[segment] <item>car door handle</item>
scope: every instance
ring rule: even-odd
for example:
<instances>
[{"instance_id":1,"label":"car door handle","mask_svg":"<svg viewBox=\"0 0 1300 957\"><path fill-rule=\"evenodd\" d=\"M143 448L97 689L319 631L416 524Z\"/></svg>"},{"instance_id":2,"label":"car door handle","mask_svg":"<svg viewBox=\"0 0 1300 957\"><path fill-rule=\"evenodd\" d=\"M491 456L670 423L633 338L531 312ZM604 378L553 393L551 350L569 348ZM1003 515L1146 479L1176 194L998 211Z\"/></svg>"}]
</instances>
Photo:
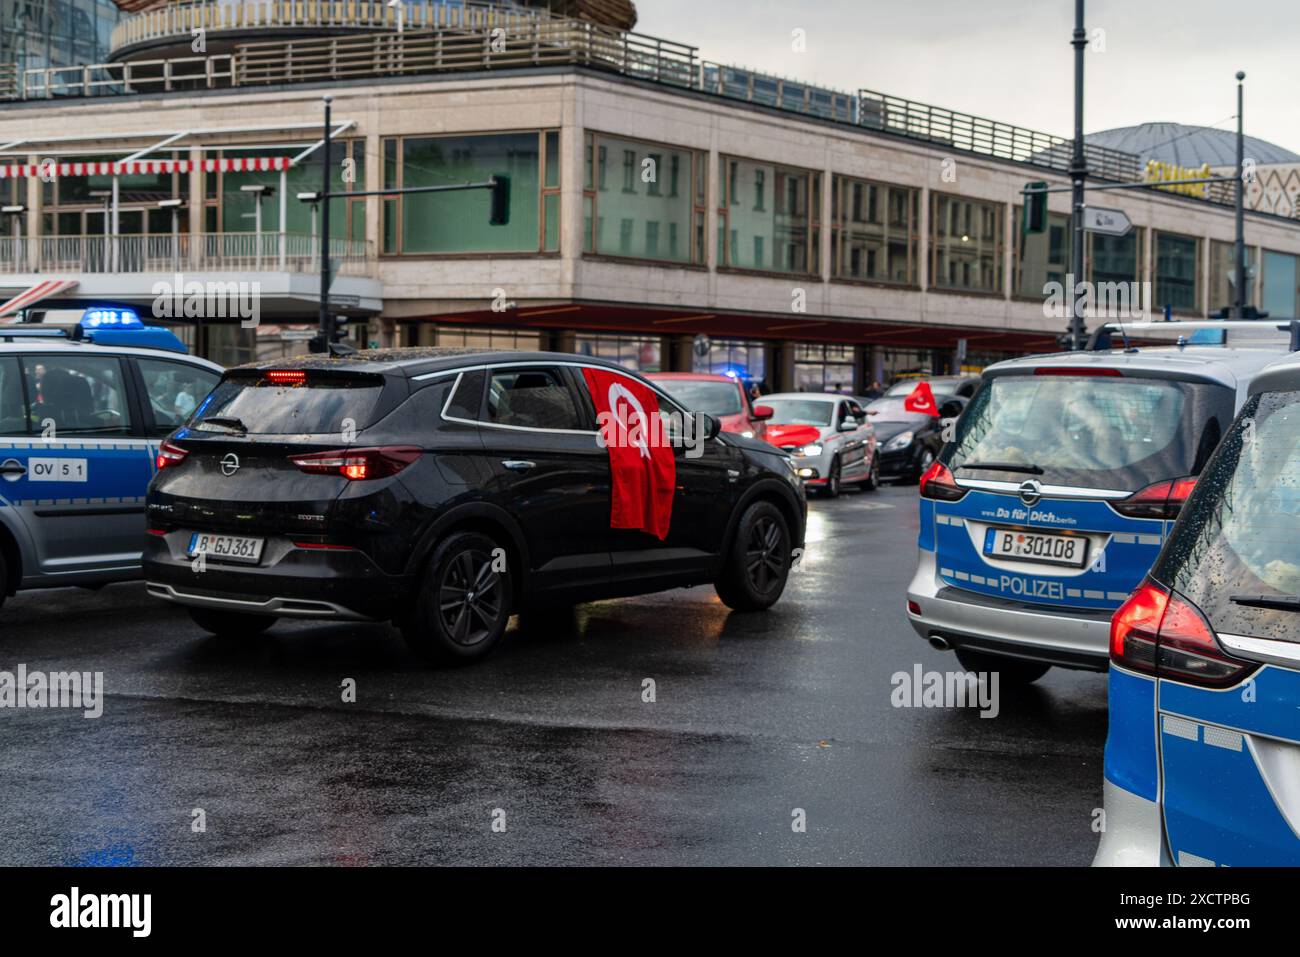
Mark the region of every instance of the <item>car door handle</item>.
<instances>
[{"instance_id":1,"label":"car door handle","mask_svg":"<svg viewBox=\"0 0 1300 957\"><path fill-rule=\"evenodd\" d=\"M536 463L531 461L521 460L505 460L501 463L507 470L523 472L530 470L536 467Z\"/></svg>"}]
</instances>

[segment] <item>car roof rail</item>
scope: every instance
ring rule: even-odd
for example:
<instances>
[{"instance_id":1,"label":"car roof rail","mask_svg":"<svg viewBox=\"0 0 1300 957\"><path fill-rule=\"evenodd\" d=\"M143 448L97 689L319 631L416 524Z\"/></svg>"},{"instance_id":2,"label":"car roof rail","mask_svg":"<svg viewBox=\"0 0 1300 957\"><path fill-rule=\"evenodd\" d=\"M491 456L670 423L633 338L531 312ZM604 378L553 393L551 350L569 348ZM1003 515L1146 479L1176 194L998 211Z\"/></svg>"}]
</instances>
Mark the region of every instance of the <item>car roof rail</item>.
<instances>
[{"instance_id":1,"label":"car roof rail","mask_svg":"<svg viewBox=\"0 0 1300 957\"><path fill-rule=\"evenodd\" d=\"M1300 351L1300 320L1285 320L1281 321L1264 319L1250 320L1191 319L1187 320L1149 320L1131 321L1113 320L1102 323L1092 331L1085 351L1105 351L1111 348L1111 334L1117 332L1127 342L1129 336L1147 332L1177 333L1182 344L1190 344L1181 334L1206 330L1250 332L1257 333L1271 329L1289 336L1289 351ZM1223 345L1227 343L1229 337L1225 336Z\"/></svg>"},{"instance_id":2,"label":"car roof rail","mask_svg":"<svg viewBox=\"0 0 1300 957\"><path fill-rule=\"evenodd\" d=\"M0 328L0 341L13 342L20 339L35 338L69 338L66 329L55 327L37 327L7 326Z\"/></svg>"}]
</instances>

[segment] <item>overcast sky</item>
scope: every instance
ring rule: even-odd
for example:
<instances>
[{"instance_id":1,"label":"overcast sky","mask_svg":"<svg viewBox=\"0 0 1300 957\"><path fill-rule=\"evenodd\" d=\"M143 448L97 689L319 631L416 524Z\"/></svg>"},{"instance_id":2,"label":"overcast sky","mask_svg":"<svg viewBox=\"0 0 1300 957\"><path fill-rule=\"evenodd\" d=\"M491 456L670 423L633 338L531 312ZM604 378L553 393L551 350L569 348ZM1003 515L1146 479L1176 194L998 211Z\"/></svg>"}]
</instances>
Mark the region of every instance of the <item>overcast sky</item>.
<instances>
[{"instance_id":1,"label":"overcast sky","mask_svg":"<svg viewBox=\"0 0 1300 957\"><path fill-rule=\"evenodd\" d=\"M698 46L702 58L752 67L846 90L866 88L1065 136L1072 132L1072 56L1073 0L636 0L641 19L636 31ZM1104 51L1087 54L1086 132L1155 121L1175 122L1235 129L1235 71L1247 70L1246 132L1300 153L1300 3L1295 0L1089 0L1088 30L1104 30ZM806 30L807 52L792 51L792 30Z\"/></svg>"}]
</instances>

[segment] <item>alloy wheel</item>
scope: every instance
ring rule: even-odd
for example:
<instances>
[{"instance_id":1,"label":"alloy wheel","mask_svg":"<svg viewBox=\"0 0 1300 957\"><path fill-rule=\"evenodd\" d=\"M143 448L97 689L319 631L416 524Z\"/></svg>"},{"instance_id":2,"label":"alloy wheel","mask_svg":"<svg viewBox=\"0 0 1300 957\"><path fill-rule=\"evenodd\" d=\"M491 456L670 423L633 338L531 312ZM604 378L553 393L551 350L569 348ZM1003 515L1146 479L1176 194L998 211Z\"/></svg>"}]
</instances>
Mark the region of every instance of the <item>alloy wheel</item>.
<instances>
[{"instance_id":1,"label":"alloy wheel","mask_svg":"<svg viewBox=\"0 0 1300 957\"><path fill-rule=\"evenodd\" d=\"M472 646L486 639L497 626L504 607L500 575L492 569L492 557L478 550L466 550L455 555L446 567L439 586L438 601L438 612L444 629L455 643L466 646Z\"/></svg>"},{"instance_id":2,"label":"alloy wheel","mask_svg":"<svg viewBox=\"0 0 1300 957\"><path fill-rule=\"evenodd\" d=\"M752 586L760 593L766 593L774 583L780 581L785 568L785 557L782 552L782 532L775 519L765 516L756 521L751 530L746 555L746 573Z\"/></svg>"}]
</instances>

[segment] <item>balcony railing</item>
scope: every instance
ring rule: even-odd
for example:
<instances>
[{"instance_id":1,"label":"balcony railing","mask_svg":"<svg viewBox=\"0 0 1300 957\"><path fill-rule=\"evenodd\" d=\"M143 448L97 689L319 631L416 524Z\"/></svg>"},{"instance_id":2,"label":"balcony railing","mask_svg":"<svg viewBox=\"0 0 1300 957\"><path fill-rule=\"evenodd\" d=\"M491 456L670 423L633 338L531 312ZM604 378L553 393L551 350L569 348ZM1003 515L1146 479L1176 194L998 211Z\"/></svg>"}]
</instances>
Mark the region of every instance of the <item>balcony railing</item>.
<instances>
[{"instance_id":1,"label":"balcony railing","mask_svg":"<svg viewBox=\"0 0 1300 957\"><path fill-rule=\"evenodd\" d=\"M187 272L280 272L309 273L320 272L319 237L304 234L252 233L184 234L91 235L26 238L0 237L0 273L23 274L125 274ZM375 278L377 264L371 242L346 239L331 239L330 257L339 275Z\"/></svg>"},{"instance_id":2,"label":"balcony railing","mask_svg":"<svg viewBox=\"0 0 1300 957\"><path fill-rule=\"evenodd\" d=\"M188 43L197 29L209 34L233 31L295 30L300 31L397 31L400 13L385 0L246 0L218 5L210 0L185 3L170 3L162 8L125 18L111 33L110 48L114 53L146 42L183 39ZM434 0L404 0L400 16L404 30L423 31L446 29L476 31L498 27L514 28L525 21L539 18L539 12L472 0L461 4L448 4Z\"/></svg>"}]
</instances>

